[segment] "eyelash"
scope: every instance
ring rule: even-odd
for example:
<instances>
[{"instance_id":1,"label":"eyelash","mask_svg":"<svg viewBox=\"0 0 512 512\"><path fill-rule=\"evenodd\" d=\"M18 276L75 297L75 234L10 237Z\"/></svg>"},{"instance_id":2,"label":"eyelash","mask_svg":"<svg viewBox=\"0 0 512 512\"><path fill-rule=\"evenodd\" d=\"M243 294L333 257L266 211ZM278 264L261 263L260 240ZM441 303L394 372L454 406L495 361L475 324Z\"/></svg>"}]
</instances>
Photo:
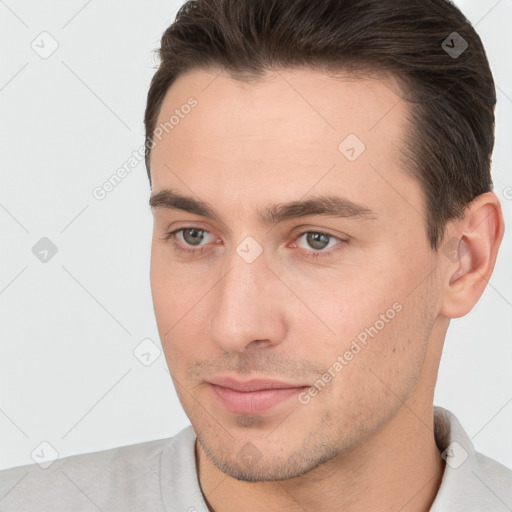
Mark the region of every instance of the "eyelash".
<instances>
[{"instance_id":1,"label":"eyelash","mask_svg":"<svg viewBox=\"0 0 512 512\"><path fill-rule=\"evenodd\" d=\"M209 234L209 232L201 228L193 226L188 226L166 233L163 239L171 242L173 246L178 252L192 254L200 255L207 249L207 245L201 246L197 249L191 249L185 248L176 242L176 235L179 233L189 229L195 229ZM304 235L310 233L325 235L331 239L335 239L342 243L337 244L334 249L332 248L326 251L321 250L317 251L312 250L305 252L309 253L308 257L313 259L321 257L331 256L338 251L342 249L342 247L337 247L345 245L348 241L335 236L329 233L311 230L307 230L300 233L296 238L297 240Z\"/></svg>"}]
</instances>

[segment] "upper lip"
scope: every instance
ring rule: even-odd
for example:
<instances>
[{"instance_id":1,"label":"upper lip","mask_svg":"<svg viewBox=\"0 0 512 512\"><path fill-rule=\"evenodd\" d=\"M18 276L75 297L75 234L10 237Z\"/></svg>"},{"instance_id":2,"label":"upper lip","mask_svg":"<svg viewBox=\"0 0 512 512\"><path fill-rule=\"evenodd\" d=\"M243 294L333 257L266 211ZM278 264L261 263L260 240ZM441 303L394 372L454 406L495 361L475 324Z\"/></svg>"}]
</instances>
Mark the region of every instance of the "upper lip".
<instances>
[{"instance_id":1,"label":"upper lip","mask_svg":"<svg viewBox=\"0 0 512 512\"><path fill-rule=\"evenodd\" d=\"M246 392L271 389L285 389L305 387L305 385L301 384L288 383L281 381L269 379L253 379L246 381L240 381L230 377L217 377L209 379L208 383L229 388L238 391Z\"/></svg>"}]
</instances>

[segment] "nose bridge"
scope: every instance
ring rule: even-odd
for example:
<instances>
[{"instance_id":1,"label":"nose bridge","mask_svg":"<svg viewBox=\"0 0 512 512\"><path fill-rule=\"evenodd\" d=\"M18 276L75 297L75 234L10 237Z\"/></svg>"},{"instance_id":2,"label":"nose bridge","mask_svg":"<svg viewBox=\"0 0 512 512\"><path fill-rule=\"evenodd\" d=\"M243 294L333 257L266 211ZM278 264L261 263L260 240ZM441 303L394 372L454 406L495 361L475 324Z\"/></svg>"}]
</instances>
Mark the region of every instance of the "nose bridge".
<instances>
[{"instance_id":1,"label":"nose bridge","mask_svg":"<svg viewBox=\"0 0 512 512\"><path fill-rule=\"evenodd\" d=\"M284 302L278 300L275 279L267 264L263 252L254 259L245 257L252 250L249 245L249 252L243 242L231 256L221 279L217 286L212 313L209 333L213 341L225 350L234 351L241 351L250 343L255 340L267 340L272 343L278 343L284 335L284 322L283 313L278 305Z\"/></svg>"}]
</instances>

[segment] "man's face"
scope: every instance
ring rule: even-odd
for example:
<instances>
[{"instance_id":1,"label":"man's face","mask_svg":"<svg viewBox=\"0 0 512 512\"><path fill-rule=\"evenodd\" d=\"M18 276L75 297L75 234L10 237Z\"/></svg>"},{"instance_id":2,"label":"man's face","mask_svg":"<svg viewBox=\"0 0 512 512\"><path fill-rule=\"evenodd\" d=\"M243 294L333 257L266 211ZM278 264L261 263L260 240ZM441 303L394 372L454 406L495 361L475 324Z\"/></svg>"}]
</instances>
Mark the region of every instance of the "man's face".
<instances>
[{"instance_id":1,"label":"man's face","mask_svg":"<svg viewBox=\"0 0 512 512\"><path fill-rule=\"evenodd\" d=\"M431 334L438 312L438 292L435 254L430 248L425 229L425 209L419 184L408 176L398 157L406 127L406 105L392 91L398 89L388 80L339 80L313 70L283 70L249 86L212 72L192 71L178 78L166 95L157 125L163 124L179 112L153 149L151 164L153 196L167 190L206 203L217 217L171 208L155 207L151 267L151 283L157 323L166 359L182 404L206 453L223 472L243 480L275 480L297 476L336 456L350 451L378 432L407 403L422 409L430 402L439 350ZM343 198L337 215L276 206L326 197ZM295 389L245 392L220 378L233 378L240 385L256 379L275 380ZM260 219L267 213L289 213L283 218ZM192 95L198 103L192 108L183 107ZM321 207L333 207L335 203L320 199Z\"/></svg>"}]
</instances>

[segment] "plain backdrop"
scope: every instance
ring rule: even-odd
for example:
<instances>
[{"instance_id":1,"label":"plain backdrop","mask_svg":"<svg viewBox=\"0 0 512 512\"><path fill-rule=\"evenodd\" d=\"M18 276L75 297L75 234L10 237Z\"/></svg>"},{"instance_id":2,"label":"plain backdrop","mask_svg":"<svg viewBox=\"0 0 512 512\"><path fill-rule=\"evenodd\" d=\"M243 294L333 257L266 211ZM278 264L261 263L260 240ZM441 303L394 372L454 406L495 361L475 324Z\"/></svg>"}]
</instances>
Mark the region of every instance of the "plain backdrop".
<instances>
[{"instance_id":1,"label":"plain backdrop","mask_svg":"<svg viewBox=\"0 0 512 512\"><path fill-rule=\"evenodd\" d=\"M175 393L162 353L158 356L159 338L153 312L149 276L152 217L147 202L151 191L142 160L102 201L92 194L143 145L143 115L148 85L154 71L154 54L163 31L173 20L181 1L34 1L1 0L0 5L0 139L1 149L0 172L0 469L34 462L30 454L55 451L60 457L168 437L189 424ZM511 240L512 184L510 144L512 137L512 69L510 64L512 0L489 1L461 0L456 2L476 28L485 45L497 85L498 102L493 174L495 191L502 201L506 224L506 234L493 277L480 301L468 316L452 321L442 358L434 403L454 411L478 450L512 468L512 267ZM143 364L133 353L146 353L150 347L152 365Z\"/></svg>"}]
</instances>

